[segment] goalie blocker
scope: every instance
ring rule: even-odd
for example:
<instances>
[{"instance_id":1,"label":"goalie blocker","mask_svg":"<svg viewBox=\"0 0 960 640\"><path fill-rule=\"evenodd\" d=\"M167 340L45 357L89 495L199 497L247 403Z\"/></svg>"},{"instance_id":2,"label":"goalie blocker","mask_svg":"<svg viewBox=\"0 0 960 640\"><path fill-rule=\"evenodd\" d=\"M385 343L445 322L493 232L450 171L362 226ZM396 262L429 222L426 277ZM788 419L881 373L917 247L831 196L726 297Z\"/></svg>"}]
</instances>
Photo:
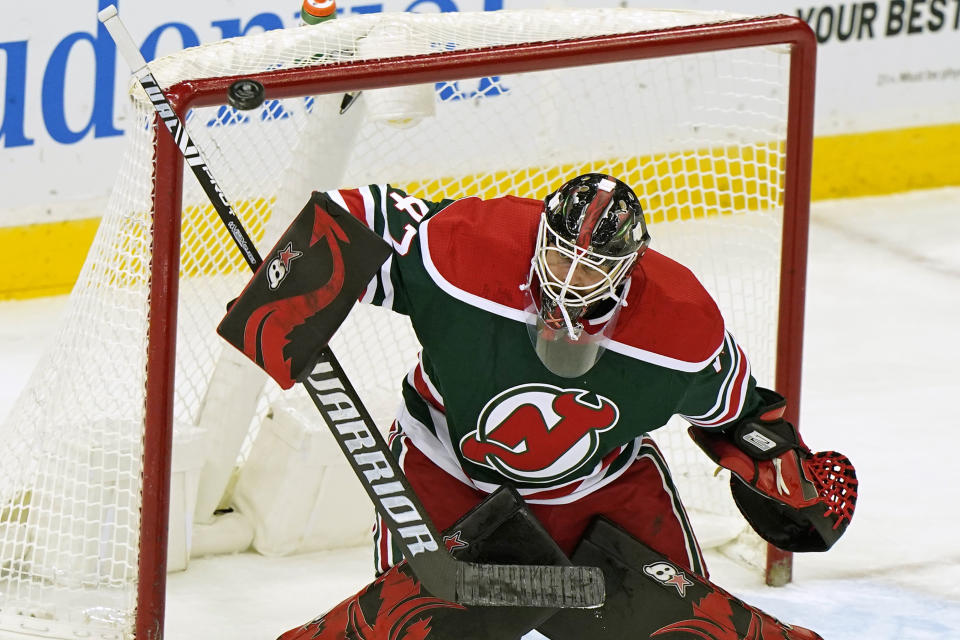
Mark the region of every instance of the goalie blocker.
<instances>
[{"instance_id":1,"label":"goalie blocker","mask_svg":"<svg viewBox=\"0 0 960 640\"><path fill-rule=\"evenodd\" d=\"M390 247L359 221L336 205L325 193L314 192L305 207L282 236L218 326L218 333L265 371L284 389L292 387L295 381L303 381L373 276L390 254Z\"/></svg>"}]
</instances>

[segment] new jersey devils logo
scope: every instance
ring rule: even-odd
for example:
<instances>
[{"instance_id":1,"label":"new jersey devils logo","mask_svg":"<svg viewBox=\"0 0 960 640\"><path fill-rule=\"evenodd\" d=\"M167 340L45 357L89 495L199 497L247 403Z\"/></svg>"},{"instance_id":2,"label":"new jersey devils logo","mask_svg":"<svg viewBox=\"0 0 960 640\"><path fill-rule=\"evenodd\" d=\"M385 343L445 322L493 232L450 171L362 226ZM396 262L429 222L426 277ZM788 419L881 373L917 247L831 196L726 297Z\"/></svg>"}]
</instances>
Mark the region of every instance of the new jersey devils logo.
<instances>
[{"instance_id":1,"label":"new jersey devils logo","mask_svg":"<svg viewBox=\"0 0 960 640\"><path fill-rule=\"evenodd\" d=\"M510 479L527 483L552 483L574 473L593 457L599 446L599 434L614 427L618 420L619 410L610 399L579 389L562 389L546 384L526 384L506 390L489 401L481 412L476 429L460 440L461 451L468 460L495 470Z\"/></svg>"}]
</instances>

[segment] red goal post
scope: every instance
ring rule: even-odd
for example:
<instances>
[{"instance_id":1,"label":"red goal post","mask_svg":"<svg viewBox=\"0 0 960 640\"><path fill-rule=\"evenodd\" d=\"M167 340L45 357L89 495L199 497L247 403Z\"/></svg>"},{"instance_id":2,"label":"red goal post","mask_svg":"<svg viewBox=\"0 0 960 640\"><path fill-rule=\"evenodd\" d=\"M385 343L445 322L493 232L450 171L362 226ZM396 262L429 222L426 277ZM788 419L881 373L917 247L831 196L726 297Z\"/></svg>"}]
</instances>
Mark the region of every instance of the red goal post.
<instances>
[{"instance_id":1,"label":"red goal post","mask_svg":"<svg viewBox=\"0 0 960 640\"><path fill-rule=\"evenodd\" d=\"M281 224L282 209L307 197L301 185L285 195L245 189L261 169L250 169L251 157L269 166L271 149L302 145L304 136L314 136L311 153L324 146L325 134L337 139L329 143L330 163L348 152L339 146L370 143L370 136L384 136L390 146L439 144L435 137L418 140L425 122L398 122L396 117L355 133L306 125L293 134L285 126L296 117L295 106L310 116L346 92L363 91L368 111L343 117L370 117L374 92L391 87L430 86L437 92L437 110L455 105L459 110L455 120L462 129L480 128L480 133L456 142L452 137L442 141L469 158L467 169L448 179L456 163L443 161L431 166L431 150L393 174L375 166L381 151L374 152L349 176L324 174L315 187L355 186L354 175L416 187L421 196L509 194L543 197L546 188L567 174L584 169L610 171L637 186L651 223L655 249L675 241L681 262L685 245L700 247L701 235L712 241L743 234L741 226L698 232L689 221L739 222L758 211L765 227L756 240L747 240L742 256L730 250L734 267L720 266L705 282L728 316L727 300L752 297L760 285L746 283L744 274L760 269L740 264L764 244L775 245L769 267L776 292L757 296L757 308L770 315L769 345L752 346L750 336L727 316L728 321L748 355L770 351L768 364L755 365L759 381L789 398L787 419L798 421L809 212L816 38L799 18L772 16L745 19L717 14L684 14L665 26L660 15L649 29L480 46L474 41L468 49L436 36L433 54L386 46L363 60L361 47L330 46L318 65L318 52L298 48L282 64L241 62L242 73L229 73L232 56L255 56L280 44L281 34L255 36L213 45L211 59L230 59L223 75L196 72L190 51L157 62L157 79L176 80L166 90L172 104L185 119L189 115L192 136L207 154L211 168L263 249L273 241L269 225ZM120 637L159 638L164 620L172 464L176 424L201 422L183 415L204 411L215 364L204 364L196 383L184 363L194 357L183 354L194 333L208 324L213 336L214 315L186 316L195 288L205 289L208 276L231 282L213 297L214 314L237 292L244 272L236 256L230 257L229 241L212 228L216 225L186 174L180 152L160 124L153 124L149 148L130 152L150 156L148 176L142 166L124 170L117 191L145 188L150 195L141 204L119 206L116 193L111 208L125 208L127 218L146 205L150 227L131 231L124 216L97 236L106 246L117 246L110 236L123 236L123 257L114 259L142 270L142 276L116 275L127 271L110 272L100 263L87 266L78 287L87 291L128 285L126 280L145 280L143 330L130 349L142 354L142 442L134 447L142 458L131 470L138 477L140 499L127 506L140 515L134 528L136 549L113 552L113 556L135 557L135 566L114 572L105 589L124 591L135 583L135 593L116 598L123 610ZM537 117L568 127L591 127L593 114L608 106L607 119L632 113L631 99L640 104L637 140L602 140L589 154L565 156L558 151L554 164L532 171L528 167L537 156L554 152L534 149L525 159L522 148L499 157L499 148L486 149L483 131L493 126L525 126L532 140L542 134L516 112L473 124L465 105L472 100L478 111L505 94L519 102L522 78L535 77L539 87L560 87L560 96L570 96L570 88L583 88L584 111L572 125L565 103ZM779 61L758 63L757 72L729 74L725 62L708 60L696 81L710 86L701 105L690 109L684 95L671 97L671 90L686 91L688 59L753 50ZM618 75L631 64L651 60L678 59L680 67L665 70L644 70L624 80L634 93L617 94L616 105L598 105L606 96L606 85L583 86L585 76L563 75L574 71L611 69ZM236 112L225 108L227 89L237 78L252 78L264 84L268 102L260 111ZM764 568L768 584L783 584L791 579L791 555L769 548ZM457 93L458 83L485 77L494 90ZM712 105L734 93L719 85L731 78L747 88L728 103ZM480 20L485 16L402 17L398 21ZM24 422L41 410L24 402L14 409ZM97 590L101 569L76 581ZM0 493L8 512L29 479L23 481L20 493ZM200 348L204 362L217 362L214 346ZM332 26L351 37L354 21ZM663 103L647 102L649 92L663 91ZM39 506L25 504L16 508L25 514L39 512ZM774 67L769 83L752 75ZM523 12L522 21L557 12ZM618 145L650 145L624 154ZM671 459L679 481L689 473ZM362 25L392 24L389 15ZM210 255L188 265L185 255ZM672 117L692 116L680 125L669 124ZM608 10L616 23L629 16ZM770 241L767 217L778 237ZM313 35L330 25L310 27ZM709 129L714 137L694 137ZM369 366L350 377L363 377ZM676 241L669 230L679 227ZM737 316L741 310L730 308L729 315Z\"/></svg>"}]
</instances>

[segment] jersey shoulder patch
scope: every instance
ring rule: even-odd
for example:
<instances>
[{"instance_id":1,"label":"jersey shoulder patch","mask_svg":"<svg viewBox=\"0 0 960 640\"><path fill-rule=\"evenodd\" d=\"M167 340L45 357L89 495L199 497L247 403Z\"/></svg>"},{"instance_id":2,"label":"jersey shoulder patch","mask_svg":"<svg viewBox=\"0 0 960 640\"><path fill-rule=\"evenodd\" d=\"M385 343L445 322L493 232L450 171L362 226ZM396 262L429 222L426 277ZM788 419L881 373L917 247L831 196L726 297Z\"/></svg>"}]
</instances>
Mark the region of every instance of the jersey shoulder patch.
<instances>
[{"instance_id":1,"label":"jersey shoulder patch","mask_svg":"<svg viewBox=\"0 0 960 640\"><path fill-rule=\"evenodd\" d=\"M725 328L723 319L717 304L692 272L681 264L653 250L648 250L635 267L627 300L628 304L622 311L609 349L633 357L678 370L692 372L702 370L718 355L722 348Z\"/></svg>"},{"instance_id":2,"label":"jersey shoulder patch","mask_svg":"<svg viewBox=\"0 0 960 640\"><path fill-rule=\"evenodd\" d=\"M434 281L449 295L498 314L522 320L524 304L520 286L526 282L534 249L542 202L531 199L509 196L494 199L466 198L457 200L421 225L421 242L424 264Z\"/></svg>"}]
</instances>

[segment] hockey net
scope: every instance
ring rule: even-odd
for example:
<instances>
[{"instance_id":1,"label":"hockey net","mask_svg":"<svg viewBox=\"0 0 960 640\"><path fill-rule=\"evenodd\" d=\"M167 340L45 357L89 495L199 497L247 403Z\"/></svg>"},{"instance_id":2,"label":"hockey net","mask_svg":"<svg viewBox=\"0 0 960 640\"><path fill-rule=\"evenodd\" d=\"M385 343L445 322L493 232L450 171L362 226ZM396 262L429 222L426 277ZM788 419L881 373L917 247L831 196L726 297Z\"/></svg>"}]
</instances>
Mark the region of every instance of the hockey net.
<instances>
[{"instance_id":1,"label":"hockey net","mask_svg":"<svg viewBox=\"0 0 960 640\"><path fill-rule=\"evenodd\" d=\"M423 198L515 195L541 198L567 178L588 171L612 173L634 186L646 210L655 248L689 266L718 300L730 328L749 356L756 379L790 396L794 421L798 398L814 64L811 41L800 21L787 17L745 18L719 13L628 10L624 9L364 16L215 43L156 60L151 70L186 116L191 134L262 252L270 247L313 190L389 182ZM250 275L208 201L183 165L138 85L133 85L127 151L104 219L70 300L63 327L0 431L0 633L44 628L45 637L146 637L163 613L162 569L186 569L190 555L248 548L275 555L365 542L373 511L318 420L295 391L284 394L218 340L213 329ZM358 306L331 344L380 426L388 427L399 404L399 382L416 359L417 345L406 319L378 309ZM735 549L764 571L764 545L749 535L712 463L691 445L680 423L653 434L665 451L702 543ZM271 99L254 111L226 107L226 87L239 76L263 81ZM361 89L364 93L341 115L343 93ZM344 512L341 523L317 522L316 513ZM169 507L170 540L162 542Z\"/></svg>"}]
</instances>

